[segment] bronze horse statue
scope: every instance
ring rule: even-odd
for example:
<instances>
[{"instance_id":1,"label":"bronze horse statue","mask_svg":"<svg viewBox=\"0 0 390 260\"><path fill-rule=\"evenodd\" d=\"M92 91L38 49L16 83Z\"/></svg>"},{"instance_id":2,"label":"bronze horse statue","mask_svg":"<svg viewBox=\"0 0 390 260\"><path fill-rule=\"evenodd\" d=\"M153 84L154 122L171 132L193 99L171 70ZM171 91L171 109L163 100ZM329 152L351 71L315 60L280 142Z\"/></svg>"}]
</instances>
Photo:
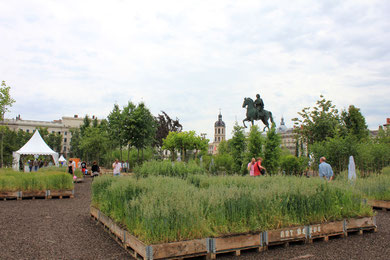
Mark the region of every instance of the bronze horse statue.
<instances>
[{"instance_id":1,"label":"bronze horse statue","mask_svg":"<svg viewBox=\"0 0 390 260\"><path fill-rule=\"evenodd\" d=\"M261 112L254 106L254 101L250 98L244 98L244 101L242 106L243 108L247 107L246 117L243 121L243 124L246 129L245 121L251 122L253 127L253 125L255 120L261 120L265 126L263 130L264 132L266 128L270 129L269 126L268 120L270 119L271 123L274 123L273 119L272 114L270 111L264 110Z\"/></svg>"}]
</instances>

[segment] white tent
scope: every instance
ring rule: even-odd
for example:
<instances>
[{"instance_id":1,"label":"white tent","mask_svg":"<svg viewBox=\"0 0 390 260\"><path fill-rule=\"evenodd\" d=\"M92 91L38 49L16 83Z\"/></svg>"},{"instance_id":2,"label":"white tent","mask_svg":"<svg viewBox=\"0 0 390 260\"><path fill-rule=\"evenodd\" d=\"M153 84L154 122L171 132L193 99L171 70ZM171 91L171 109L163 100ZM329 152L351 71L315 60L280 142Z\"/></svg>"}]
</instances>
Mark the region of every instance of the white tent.
<instances>
[{"instance_id":1,"label":"white tent","mask_svg":"<svg viewBox=\"0 0 390 260\"><path fill-rule=\"evenodd\" d=\"M13 152L13 167L14 171L19 169L19 164L21 154L22 155L50 155L52 156L56 166L58 166L58 153L54 152L45 142L40 135L38 130L36 130L34 134L26 144L16 152Z\"/></svg>"},{"instance_id":2,"label":"white tent","mask_svg":"<svg viewBox=\"0 0 390 260\"><path fill-rule=\"evenodd\" d=\"M60 162L65 162L66 160L63 156L62 154L58 160Z\"/></svg>"}]
</instances>

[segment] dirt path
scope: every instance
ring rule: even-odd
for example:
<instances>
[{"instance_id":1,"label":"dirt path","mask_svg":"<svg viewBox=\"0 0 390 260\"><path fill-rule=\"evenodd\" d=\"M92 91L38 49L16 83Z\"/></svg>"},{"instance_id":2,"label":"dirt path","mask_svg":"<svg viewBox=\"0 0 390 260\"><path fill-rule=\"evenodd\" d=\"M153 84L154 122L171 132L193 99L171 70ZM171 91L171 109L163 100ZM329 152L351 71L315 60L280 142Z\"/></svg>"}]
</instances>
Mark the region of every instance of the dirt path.
<instances>
[{"instance_id":1,"label":"dirt path","mask_svg":"<svg viewBox=\"0 0 390 260\"><path fill-rule=\"evenodd\" d=\"M102 228L91 221L89 214L91 183L91 179L87 178L85 182L76 184L74 199L68 199L8 201L0 201L0 259L95 259L132 259ZM313 244L291 246L287 248L279 248L260 253L243 252L242 256L234 258L235 259L332 259L389 259L390 253L390 212L378 212L377 220L378 228L378 233L366 233L362 236L356 235L343 239L333 239L328 242L317 242ZM231 255L218 255L217 259L233 259Z\"/></svg>"},{"instance_id":2,"label":"dirt path","mask_svg":"<svg viewBox=\"0 0 390 260\"><path fill-rule=\"evenodd\" d=\"M90 219L89 212L91 185L91 180L88 176L83 183L79 183L75 184L75 199L32 200L12 201L0 201L0 259L117 259L132 259L121 247L98 226Z\"/></svg>"}]
</instances>

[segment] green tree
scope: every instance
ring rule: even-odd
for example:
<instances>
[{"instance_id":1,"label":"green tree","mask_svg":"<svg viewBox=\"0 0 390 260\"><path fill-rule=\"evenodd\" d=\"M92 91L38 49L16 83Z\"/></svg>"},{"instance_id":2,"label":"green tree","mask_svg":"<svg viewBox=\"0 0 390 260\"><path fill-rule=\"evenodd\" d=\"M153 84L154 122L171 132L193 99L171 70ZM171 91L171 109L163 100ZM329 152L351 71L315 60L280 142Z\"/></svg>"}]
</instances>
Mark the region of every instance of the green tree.
<instances>
[{"instance_id":1,"label":"green tree","mask_svg":"<svg viewBox=\"0 0 390 260\"><path fill-rule=\"evenodd\" d=\"M170 151L171 155L171 160L174 161L175 159L175 153L177 149L176 144L177 143L176 141L178 133L179 132L169 132L169 133L166 138L163 138L163 144L162 149L164 149Z\"/></svg>"},{"instance_id":2,"label":"green tree","mask_svg":"<svg viewBox=\"0 0 390 260\"><path fill-rule=\"evenodd\" d=\"M342 112L342 119L346 127L348 134L354 136L357 140L362 141L367 140L369 136L369 131L364 116L361 114L360 109L352 105L350 105L348 109L348 111L344 110Z\"/></svg>"},{"instance_id":3,"label":"green tree","mask_svg":"<svg viewBox=\"0 0 390 260\"><path fill-rule=\"evenodd\" d=\"M123 131L124 131L124 121L122 112L120 109L118 104L115 104L113 109L110 113L107 118L108 122L108 130L110 141L111 146L111 150L113 150L117 147L119 147L120 151L120 160L122 160L122 149L125 144L126 146L126 144Z\"/></svg>"},{"instance_id":4,"label":"green tree","mask_svg":"<svg viewBox=\"0 0 390 260\"><path fill-rule=\"evenodd\" d=\"M233 129L232 133L232 137L230 141L231 156L232 154L234 161L234 171L238 173L242 171L243 165L244 154L246 147L246 140L244 131L244 127L238 125L238 123L236 122Z\"/></svg>"},{"instance_id":5,"label":"green tree","mask_svg":"<svg viewBox=\"0 0 390 260\"><path fill-rule=\"evenodd\" d=\"M223 140L219 143L218 148L218 154L226 154L231 152L230 150L229 141L231 140Z\"/></svg>"},{"instance_id":6,"label":"green tree","mask_svg":"<svg viewBox=\"0 0 390 260\"><path fill-rule=\"evenodd\" d=\"M153 145L156 129L156 123L153 116L150 111L142 101L133 111L131 117L133 118L134 126L134 134L131 142L133 146L137 149L138 153L138 162L139 160L139 153L141 150L142 156L142 160L144 159L143 154L143 150L148 146Z\"/></svg>"},{"instance_id":7,"label":"green tree","mask_svg":"<svg viewBox=\"0 0 390 260\"><path fill-rule=\"evenodd\" d=\"M263 152L264 138L259 130L259 128L257 125L253 125L249 133L247 140L248 145L247 146L247 159L255 158L264 156Z\"/></svg>"},{"instance_id":8,"label":"green tree","mask_svg":"<svg viewBox=\"0 0 390 260\"><path fill-rule=\"evenodd\" d=\"M80 141L80 142L79 146L81 150L86 151L89 160L95 160L99 163L101 156L106 153L108 149L109 139L107 132L102 129L98 127L89 127L84 129L84 133L83 137Z\"/></svg>"},{"instance_id":9,"label":"green tree","mask_svg":"<svg viewBox=\"0 0 390 260\"><path fill-rule=\"evenodd\" d=\"M72 137L70 143L70 157L82 158L82 151L80 148L81 137L80 130L79 128L71 128L70 130Z\"/></svg>"},{"instance_id":10,"label":"green tree","mask_svg":"<svg viewBox=\"0 0 390 260\"><path fill-rule=\"evenodd\" d=\"M304 108L301 112L297 112L301 118L296 118L292 119L296 127L295 131L303 137L306 142L310 145L316 142L325 140L329 137L333 137L342 130L341 120L338 111L331 101L325 99L321 94L320 98L322 98L316 102L316 106L314 106L312 110L308 107Z\"/></svg>"},{"instance_id":11,"label":"green tree","mask_svg":"<svg viewBox=\"0 0 390 260\"><path fill-rule=\"evenodd\" d=\"M10 86L5 85L7 84L3 80L0 89L0 116L1 116L0 120L4 122L4 114L9 111L9 107L13 107L12 106L15 101L11 96L10 93ZM3 167L3 154L4 132L7 130L4 128L9 128L6 126L0 126L1 142L0 157L1 155L1 167Z\"/></svg>"},{"instance_id":12,"label":"green tree","mask_svg":"<svg viewBox=\"0 0 390 260\"><path fill-rule=\"evenodd\" d=\"M269 174L275 174L277 173L280 161L281 151L280 144L281 146L281 139L280 135L276 132L276 127L274 123L273 123L271 128L267 133L266 142L265 140L264 162L264 166Z\"/></svg>"}]
</instances>

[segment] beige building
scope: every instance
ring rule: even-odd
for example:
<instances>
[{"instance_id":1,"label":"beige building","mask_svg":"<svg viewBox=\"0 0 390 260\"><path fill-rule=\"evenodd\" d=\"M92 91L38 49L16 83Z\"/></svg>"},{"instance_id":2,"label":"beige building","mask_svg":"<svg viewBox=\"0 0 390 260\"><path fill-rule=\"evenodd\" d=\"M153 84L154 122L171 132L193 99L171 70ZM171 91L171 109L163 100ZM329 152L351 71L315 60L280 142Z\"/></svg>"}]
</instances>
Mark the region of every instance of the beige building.
<instances>
[{"instance_id":1,"label":"beige building","mask_svg":"<svg viewBox=\"0 0 390 260\"><path fill-rule=\"evenodd\" d=\"M209 144L209 154L217 154L218 150L218 147L221 141L226 141L226 127L225 123L222 119L222 116L221 111L218 116L218 120L216 121L214 125L215 131L214 138L214 142L210 143Z\"/></svg>"},{"instance_id":2,"label":"beige building","mask_svg":"<svg viewBox=\"0 0 390 260\"><path fill-rule=\"evenodd\" d=\"M278 127L276 131L281 135L281 146L282 148L286 148L291 154L295 155L296 147L296 135L293 131L293 128L287 128L284 121L284 119L282 116L280 126Z\"/></svg>"},{"instance_id":3,"label":"beige building","mask_svg":"<svg viewBox=\"0 0 390 260\"><path fill-rule=\"evenodd\" d=\"M31 133L36 129L40 127L44 127L47 128L49 133L57 133L62 135L62 149L58 152L65 156L69 153L70 149L70 143L72 136L70 130L72 128L79 128L83 123L83 118L79 118L77 114L72 117L63 117L59 120L47 121L23 120L21 119L20 115L14 119L6 119L2 122L0 122L0 125L6 125L12 130L17 131L21 130L26 132ZM91 118L95 120L95 115Z\"/></svg>"}]
</instances>

